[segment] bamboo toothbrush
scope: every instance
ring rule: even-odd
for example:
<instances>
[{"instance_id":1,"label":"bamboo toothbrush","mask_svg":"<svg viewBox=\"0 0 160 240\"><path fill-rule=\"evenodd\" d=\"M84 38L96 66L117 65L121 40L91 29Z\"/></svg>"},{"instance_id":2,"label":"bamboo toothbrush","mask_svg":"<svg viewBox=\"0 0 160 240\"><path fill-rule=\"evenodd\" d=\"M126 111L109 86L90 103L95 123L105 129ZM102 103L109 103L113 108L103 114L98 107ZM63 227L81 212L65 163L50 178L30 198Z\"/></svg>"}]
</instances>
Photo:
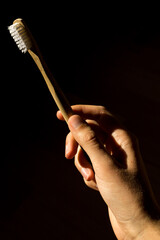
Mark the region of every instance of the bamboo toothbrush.
<instances>
[{"instance_id":1,"label":"bamboo toothbrush","mask_svg":"<svg viewBox=\"0 0 160 240\"><path fill-rule=\"evenodd\" d=\"M58 85L52 74L48 68L41 54L37 44L27 26L23 20L19 18L14 21L12 25L8 27L8 29L10 33L17 45L20 50L24 53L28 52L33 59L40 71L43 76L46 83L50 92L63 116L66 122L68 122L69 117L74 114L67 100L62 91Z\"/></svg>"},{"instance_id":2,"label":"bamboo toothbrush","mask_svg":"<svg viewBox=\"0 0 160 240\"><path fill-rule=\"evenodd\" d=\"M20 50L24 53L28 52L33 59L40 71L43 76L46 83L51 94L63 116L66 122L68 122L69 117L73 115L73 111L70 106L68 101L54 78L43 58L36 42L27 26L24 21L20 18L17 18L13 23L13 24L8 27L8 29L10 33L17 45ZM81 146L85 156L91 165L92 165L90 160L87 154Z\"/></svg>"}]
</instances>

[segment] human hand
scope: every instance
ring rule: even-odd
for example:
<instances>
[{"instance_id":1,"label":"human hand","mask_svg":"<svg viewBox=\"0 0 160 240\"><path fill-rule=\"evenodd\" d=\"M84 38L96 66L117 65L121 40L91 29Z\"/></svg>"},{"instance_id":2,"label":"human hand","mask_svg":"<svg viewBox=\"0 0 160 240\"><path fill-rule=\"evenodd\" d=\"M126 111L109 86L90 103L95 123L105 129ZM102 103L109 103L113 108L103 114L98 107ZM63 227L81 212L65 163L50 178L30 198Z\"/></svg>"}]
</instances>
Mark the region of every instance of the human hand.
<instances>
[{"instance_id":1,"label":"human hand","mask_svg":"<svg viewBox=\"0 0 160 240\"><path fill-rule=\"evenodd\" d=\"M118 239L138 239L138 237L144 235L146 230L150 228L150 226L153 229L160 225L158 221L159 215L146 173L145 172L136 137L123 128L118 122L104 107L98 106L77 105L72 107L75 114L69 118L68 124L70 131L66 139L66 158L73 158L75 155L75 164L77 168L82 175L87 186L99 191L101 195L108 207L110 219L113 229ZM84 149L90 158L92 165L88 162L80 146ZM60 120L63 120L62 114L58 111L57 116Z\"/></svg>"}]
</instances>

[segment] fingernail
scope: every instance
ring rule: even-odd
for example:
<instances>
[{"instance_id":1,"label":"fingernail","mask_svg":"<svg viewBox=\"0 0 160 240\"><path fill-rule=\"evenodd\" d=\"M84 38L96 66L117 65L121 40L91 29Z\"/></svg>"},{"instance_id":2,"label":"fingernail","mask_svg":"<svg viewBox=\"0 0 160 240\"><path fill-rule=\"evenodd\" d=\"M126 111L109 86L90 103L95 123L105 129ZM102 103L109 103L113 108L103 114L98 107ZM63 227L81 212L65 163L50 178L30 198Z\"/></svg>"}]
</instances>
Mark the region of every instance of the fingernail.
<instances>
[{"instance_id":1,"label":"fingernail","mask_svg":"<svg viewBox=\"0 0 160 240\"><path fill-rule=\"evenodd\" d=\"M82 119L78 116L76 116L76 118L75 116L73 120L72 118L71 125L74 129L75 129L79 128L82 124Z\"/></svg>"},{"instance_id":2,"label":"fingernail","mask_svg":"<svg viewBox=\"0 0 160 240\"><path fill-rule=\"evenodd\" d=\"M82 176L87 180L89 175L89 169L86 168L82 168L81 171Z\"/></svg>"}]
</instances>

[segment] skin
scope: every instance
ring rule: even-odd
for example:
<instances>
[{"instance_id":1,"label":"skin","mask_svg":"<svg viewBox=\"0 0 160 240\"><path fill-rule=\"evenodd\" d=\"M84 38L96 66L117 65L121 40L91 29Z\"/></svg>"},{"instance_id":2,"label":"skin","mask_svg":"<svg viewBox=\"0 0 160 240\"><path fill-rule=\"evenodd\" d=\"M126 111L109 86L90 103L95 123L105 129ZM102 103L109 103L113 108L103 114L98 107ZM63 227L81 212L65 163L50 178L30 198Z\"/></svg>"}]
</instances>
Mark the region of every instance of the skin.
<instances>
[{"instance_id":1,"label":"skin","mask_svg":"<svg viewBox=\"0 0 160 240\"><path fill-rule=\"evenodd\" d=\"M136 137L128 131L116 120L114 116L101 106L80 105L76 105L72 107L75 114L68 119L68 126L70 131L66 138L66 146L65 155L67 159L71 159L75 156L75 166L81 174L86 185L91 188L98 191L101 195L108 207L109 217L115 234L118 240L135 239L160 239L160 211L153 194L144 166ZM59 120L64 120L60 111L58 111L57 116ZM84 150L90 158L91 163L87 160Z\"/></svg>"}]
</instances>

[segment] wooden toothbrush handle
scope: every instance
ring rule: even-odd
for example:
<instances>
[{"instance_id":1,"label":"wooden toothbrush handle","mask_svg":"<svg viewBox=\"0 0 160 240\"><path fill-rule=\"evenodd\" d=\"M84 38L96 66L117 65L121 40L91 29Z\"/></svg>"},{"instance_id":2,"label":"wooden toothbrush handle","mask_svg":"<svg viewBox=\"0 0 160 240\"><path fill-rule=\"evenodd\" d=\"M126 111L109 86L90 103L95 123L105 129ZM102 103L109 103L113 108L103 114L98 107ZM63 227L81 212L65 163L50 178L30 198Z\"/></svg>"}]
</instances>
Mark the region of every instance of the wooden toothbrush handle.
<instances>
[{"instance_id":1,"label":"wooden toothbrush handle","mask_svg":"<svg viewBox=\"0 0 160 240\"><path fill-rule=\"evenodd\" d=\"M51 94L54 99L55 102L57 106L61 112L66 122L68 122L69 117L73 115L73 110L72 110L68 101L52 75L44 61L33 51L32 50L28 50L29 53L35 62L40 71L43 76L46 83Z\"/></svg>"},{"instance_id":2,"label":"wooden toothbrush handle","mask_svg":"<svg viewBox=\"0 0 160 240\"><path fill-rule=\"evenodd\" d=\"M64 118L67 123L69 118L69 117L73 115L74 114L68 102L68 101L52 75L43 59L40 59L40 57L34 51L30 50L28 50L29 53L35 62L40 71L43 76L46 83L50 92L56 103ZM92 164L89 157L83 148L81 147L85 157L91 165L92 167ZM43 62L43 66L42 64Z\"/></svg>"}]
</instances>

